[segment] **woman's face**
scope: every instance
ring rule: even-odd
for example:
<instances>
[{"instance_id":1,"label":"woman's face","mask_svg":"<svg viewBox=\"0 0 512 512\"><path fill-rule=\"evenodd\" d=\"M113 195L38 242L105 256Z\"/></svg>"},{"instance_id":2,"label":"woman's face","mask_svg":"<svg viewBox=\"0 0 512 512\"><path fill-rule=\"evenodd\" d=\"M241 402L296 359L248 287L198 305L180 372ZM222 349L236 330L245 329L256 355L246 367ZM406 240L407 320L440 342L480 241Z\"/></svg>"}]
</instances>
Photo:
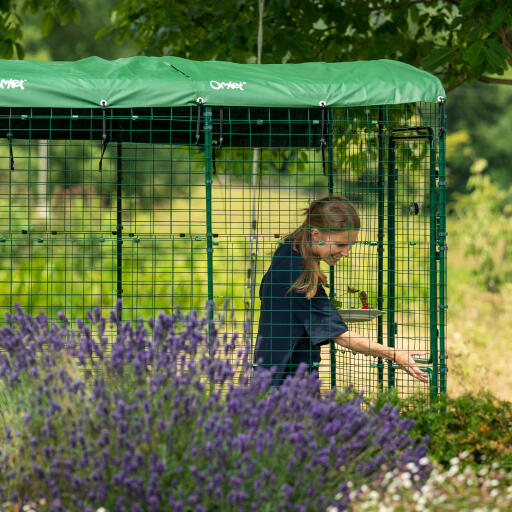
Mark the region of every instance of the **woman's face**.
<instances>
[{"instance_id":1,"label":"woman's face","mask_svg":"<svg viewBox=\"0 0 512 512\"><path fill-rule=\"evenodd\" d=\"M353 244L358 240L359 230L322 232L314 227L311 231L311 235L313 243L312 248L313 256L322 260L331 266L335 265L341 257L348 257ZM324 242L323 244L319 243Z\"/></svg>"}]
</instances>

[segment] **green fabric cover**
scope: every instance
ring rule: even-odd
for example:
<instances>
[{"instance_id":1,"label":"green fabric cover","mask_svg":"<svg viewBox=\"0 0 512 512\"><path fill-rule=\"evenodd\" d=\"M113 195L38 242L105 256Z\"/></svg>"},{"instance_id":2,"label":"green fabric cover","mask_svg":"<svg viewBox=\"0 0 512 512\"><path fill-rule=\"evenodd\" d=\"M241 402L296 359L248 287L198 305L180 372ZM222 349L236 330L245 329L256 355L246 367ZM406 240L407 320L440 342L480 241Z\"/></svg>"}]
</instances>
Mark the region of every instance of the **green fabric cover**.
<instances>
[{"instance_id":1,"label":"green fabric cover","mask_svg":"<svg viewBox=\"0 0 512 512\"><path fill-rule=\"evenodd\" d=\"M175 57L147 57L139 56L111 61L93 57L74 62L48 62L0 60L0 107L43 107L84 108L99 107L102 100L106 100L108 108L183 106L196 105L198 97L203 98L205 105L222 106L271 107L317 107L323 101L330 107L379 105L415 102L437 102L439 96L446 96L439 78L402 62L386 60L334 63L272 64L265 65L243 64L215 61L193 61Z\"/></svg>"}]
</instances>

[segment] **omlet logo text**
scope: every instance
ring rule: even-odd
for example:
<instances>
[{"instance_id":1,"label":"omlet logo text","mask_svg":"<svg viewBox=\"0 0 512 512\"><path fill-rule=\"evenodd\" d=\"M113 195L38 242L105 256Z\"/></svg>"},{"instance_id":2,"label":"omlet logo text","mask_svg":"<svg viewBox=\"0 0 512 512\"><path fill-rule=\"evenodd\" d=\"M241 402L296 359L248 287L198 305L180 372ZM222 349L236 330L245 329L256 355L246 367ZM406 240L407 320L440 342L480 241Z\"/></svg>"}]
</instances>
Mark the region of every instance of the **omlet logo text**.
<instances>
[{"instance_id":1,"label":"omlet logo text","mask_svg":"<svg viewBox=\"0 0 512 512\"><path fill-rule=\"evenodd\" d=\"M244 82L231 82L233 81L225 82L219 82L211 79L210 83L210 87L215 90L221 90L226 89L239 90L243 91L244 89L243 88L246 84L245 80Z\"/></svg>"},{"instance_id":2,"label":"omlet logo text","mask_svg":"<svg viewBox=\"0 0 512 512\"><path fill-rule=\"evenodd\" d=\"M0 82L0 88L4 89L5 88L9 89L18 88L24 90L24 83L28 80L18 80L10 78L11 79L1 79Z\"/></svg>"}]
</instances>

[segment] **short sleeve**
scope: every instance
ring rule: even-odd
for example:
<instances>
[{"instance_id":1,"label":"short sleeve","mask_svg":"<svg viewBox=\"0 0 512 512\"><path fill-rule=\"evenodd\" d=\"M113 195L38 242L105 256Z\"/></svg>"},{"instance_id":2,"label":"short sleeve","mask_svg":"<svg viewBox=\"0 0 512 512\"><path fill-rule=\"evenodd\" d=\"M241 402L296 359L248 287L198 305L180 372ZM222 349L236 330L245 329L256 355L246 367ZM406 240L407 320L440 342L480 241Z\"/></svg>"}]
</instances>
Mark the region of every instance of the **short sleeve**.
<instances>
[{"instance_id":1,"label":"short sleeve","mask_svg":"<svg viewBox=\"0 0 512 512\"><path fill-rule=\"evenodd\" d=\"M313 345L322 345L328 343L331 339L341 335L348 331L348 327L343 321L339 313L327 296L323 287L319 285L317 294L309 300L304 296L294 292L293 302L294 300L293 310L295 320L302 323Z\"/></svg>"},{"instance_id":2,"label":"short sleeve","mask_svg":"<svg viewBox=\"0 0 512 512\"><path fill-rule=\"evenodd\" d=\"M292 289L291 286L300 275L303 267L295 265L287 268L281 268L277 265L271 272L272 291L273 297L280 297L280 301L274 301L274 308L282 301L286 305L281 308L292 312L292 322L302 325L313 345L322 345L328 343L330 339L334 338L348 331L347 327L340 315L327 296L323 287L319 285L316 295L310 299Z\"/></svg>"}]
</instances>

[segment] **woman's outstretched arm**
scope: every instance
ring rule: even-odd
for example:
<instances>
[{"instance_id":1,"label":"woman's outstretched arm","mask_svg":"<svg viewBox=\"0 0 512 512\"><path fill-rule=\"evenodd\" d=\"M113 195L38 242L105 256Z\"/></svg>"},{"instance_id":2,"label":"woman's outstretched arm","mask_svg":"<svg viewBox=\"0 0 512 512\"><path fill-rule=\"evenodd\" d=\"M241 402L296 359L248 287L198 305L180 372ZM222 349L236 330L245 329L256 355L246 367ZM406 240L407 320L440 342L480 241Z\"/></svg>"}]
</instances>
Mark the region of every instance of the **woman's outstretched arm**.
<instances>
[{"instance_id":1,"label":"woman's outstretched arm","mask_svg":"<svg viewBox=\"0 0 512 512\"><path fill-rule=\"evenodd\" d=\"M397 349L393 347L388 347L375 342L353 331L348 331L333 339L336 343L344 348L358 352L367 355L388 359L400 365L402 369L415 378L423 382L428 382L428 374L419 369L414 359L415 356L425 357L425 352L419 351L413 351Z\"/></svg>"}]
</instances>

